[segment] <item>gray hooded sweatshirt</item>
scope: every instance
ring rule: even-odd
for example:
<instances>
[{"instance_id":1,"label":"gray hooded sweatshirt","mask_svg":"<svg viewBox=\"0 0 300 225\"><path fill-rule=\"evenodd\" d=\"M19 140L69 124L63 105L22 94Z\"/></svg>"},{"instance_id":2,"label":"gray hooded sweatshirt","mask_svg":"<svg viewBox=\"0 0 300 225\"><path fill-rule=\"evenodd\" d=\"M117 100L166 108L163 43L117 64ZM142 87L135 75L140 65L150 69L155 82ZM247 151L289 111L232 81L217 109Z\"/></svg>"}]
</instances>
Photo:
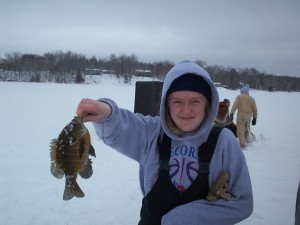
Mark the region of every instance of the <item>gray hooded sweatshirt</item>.
<instances>
[{"instance_id":1,"label":"gray hooded sweatshirt","mask_svg":"<svg viewBox=\"0 0 300 225\"><path fill-rule=\"evenodd\" d=\"M212 128L218 111L219 103L218 93L215 86L211 80L209 74L202 68L196 64L190 61L182 61L173 67L166 76L163 86L160 110L160 116L152 117L134 113L128 110L119 108L113 100L105 98L99 99L99 101L107 102L112 107L112 113L107 119L93 123L95 129L98 136L102 139L104 143L110 146L114 149L138 162L140 166L139 176L141 190L144 196L148 194L156 182L159 169L159 151L158 140L164 132L171 138L172 142L171 146L170 171L170 176L174 185L178 190L183 191L189 187L195 179L197 175L198 163L198 154L196 150L200 145L206 141ZM220 199L214 202L210 202L205 199L196 200L184 205L178 206L163 216L161 221L161 225L216 225L235 224L245 219L250 216L253 210L253 199L251 182L245 158L237 140L230 130L222 129L210 164L209 183L210 187L220 174L227 171L230 175L229 186L229 191L233 197L228 200ZM190 136L178 136L171 132L166 124L165 117L165 108L166 94L172 82L177 78L185 73L191 73L201 76L211 87L211 98L210 115L206 115L198 131Z\"/></svg>"}]
</instances>

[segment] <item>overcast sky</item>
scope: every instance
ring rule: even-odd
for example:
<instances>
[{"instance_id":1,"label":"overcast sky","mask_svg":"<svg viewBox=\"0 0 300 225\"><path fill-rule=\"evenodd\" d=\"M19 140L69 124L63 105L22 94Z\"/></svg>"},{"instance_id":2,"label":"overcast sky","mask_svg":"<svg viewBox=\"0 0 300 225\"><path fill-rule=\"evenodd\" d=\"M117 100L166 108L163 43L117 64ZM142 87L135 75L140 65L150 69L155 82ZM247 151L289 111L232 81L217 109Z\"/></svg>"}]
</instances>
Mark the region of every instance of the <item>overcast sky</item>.
<instances>
[{"instance_id":1,"label":"overcast sky","mask_svg":"<svg viewBox=\"0 0 300 225\"><path fill-rule=\"evenodd\" d=\"M139 61L148 62L170 60L175 63L185 59L205 61L209 65L231 66L237 68L254 67L263 72L281 75L300 76L300 0L138 0L7 0L0 0L0 39L0 52L2 57L7 53L17 52L24 53L32 53L41 55L45 53L60 50L84 54L88 57L107 58L112 54L120 55L125 54L129 55L135 54Z\"/></svg>"}]
</instances>

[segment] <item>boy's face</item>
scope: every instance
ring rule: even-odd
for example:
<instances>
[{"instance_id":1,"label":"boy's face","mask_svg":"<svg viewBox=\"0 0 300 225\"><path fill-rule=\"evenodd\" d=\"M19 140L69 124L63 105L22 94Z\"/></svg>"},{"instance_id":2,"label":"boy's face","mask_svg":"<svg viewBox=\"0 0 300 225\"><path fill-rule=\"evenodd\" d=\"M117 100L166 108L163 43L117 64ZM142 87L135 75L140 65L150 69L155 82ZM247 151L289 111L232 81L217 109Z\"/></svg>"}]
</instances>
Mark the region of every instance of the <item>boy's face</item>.
<instances>
[{"instance_id":1,"label":"boy's face","mask_svg":"<svg viewBox=\"0 0 300 225\"><path fill-rule=\"evenodd\" d=\"M170 111L170 115L173 121L177 126L178 128L187 133L195 132L199 127L205 115L205 111L207 103L206 97L200 93L191 91L177 91L171 93L168 97L168 106Z\"/></svg>"}]
</instances>

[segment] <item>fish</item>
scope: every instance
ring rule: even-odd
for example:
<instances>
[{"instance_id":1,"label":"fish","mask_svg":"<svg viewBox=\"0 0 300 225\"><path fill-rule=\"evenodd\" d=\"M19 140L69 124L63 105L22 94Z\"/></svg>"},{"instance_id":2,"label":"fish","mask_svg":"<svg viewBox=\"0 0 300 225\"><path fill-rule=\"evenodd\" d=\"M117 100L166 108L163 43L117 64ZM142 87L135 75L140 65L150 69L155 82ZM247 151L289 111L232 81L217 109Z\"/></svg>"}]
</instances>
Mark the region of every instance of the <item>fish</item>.
<instances>
[{"instance_id":1,"label":"fish","mask_svg":"<svg viewBox=\"0 0 300 225\"><path fill-rule=\"evenodd\" d=\"M91 177L93 173L92 164L92 160L88 157L91 156L96 157L95 150L91 143L90 133L84 124L81 118L77 116L75 116L70 123L65 126L59 135L57 139L52 139L50 143L50 151L51 165L50 170L53 176L59 179L63 178L65 175L65 187L63 195L63 200L69 200L75 197L81 198L85 196L84 192L82 191L77 182L78 173L82 178L87 179Z\"/></svg>"}]
</instances>

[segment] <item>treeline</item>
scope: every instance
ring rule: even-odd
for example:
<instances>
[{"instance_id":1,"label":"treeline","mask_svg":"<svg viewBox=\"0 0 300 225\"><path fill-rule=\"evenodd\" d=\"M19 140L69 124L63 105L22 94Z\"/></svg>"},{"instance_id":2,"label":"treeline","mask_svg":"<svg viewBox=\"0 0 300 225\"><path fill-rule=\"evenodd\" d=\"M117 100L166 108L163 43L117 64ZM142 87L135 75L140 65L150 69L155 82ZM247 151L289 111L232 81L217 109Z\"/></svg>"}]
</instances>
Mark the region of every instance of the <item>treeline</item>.
<instances>
[{"instance_id":1,"label":"treeline","mask_svg":"<svg viewBox=\"0 0 300 225\"><path fill-rule=\"evenodd\" d=\"M82 82L86 71L89 70L89 71L98 69L114 75L119 78L123 78L127 81L130 80L136 69L145 70L151 70L154 77L162 80L166 74L174 64L174 63L168 61L151 63L140 62L137 56L133 54L129 56L124 54L117 56L115 54L111 54L109 58L97 59L95 57L89 58L82 54L75 53L70 51L65 52L61 51L52 52L46 53L42 56L34 54L21 54L16 52L9 54L5 54L5 58L2 58L0 62L0 67L1 71L0 80L5 80L30 81L41 82L45 81L52 82Z\"/></svg>"},{"instance_id":2,"label":"treeline","mask_svg":"<svg viewBox=\"0 0 300 225\"><path fill-rule=\"evenodd\" d=\"M300 91L300 77L283 76L279 76L265 73L260 71L255 68L243 68L245 69L238 68L238 69L230 67L225 68L217 65L213 65L215 66L210 66L204 67L208 72L211 76L214 81L219 83L223 86L227 87L230 89L235 89L239 88L244 84L248 84L251 88L260 90L277 91L286 91L290 92L293 91Z\"/></svg>"},{"instance_id":3,"label":"treeline","mask_svg":"<svg viewBox=\"0 0 300 225\"><path fill-rule=\"evenodd\" d=\"M48 82L63 82L67 83L72 82L80 83L84 82L85 71L90 70L105 71L119 78L123 78L127 83L135 73L136 70L150 70L153 77L162 81L166 74L175 64L168 60L150 63L141 62L135 54L130 55L122 54L119 56L112 54L107 58L102 58L98 59L95 57L87 58L85 55L72 52L54 51L43 55L29 54L22 54L17 52L5 54L5 57L0 59L0 81L15 81ZM300 91L300 78L287 76L278 76L259 71L254 68L247 68L243 69L230 67L224 67L216 65L211 65L207 66L205 62L201 60L196 60L195 62L205 68L209 73L213 81L221 85L230 89L238 89L243 84L249 84L251 88L263 90L276 91Z\"/></svg>"}]
</instances>

